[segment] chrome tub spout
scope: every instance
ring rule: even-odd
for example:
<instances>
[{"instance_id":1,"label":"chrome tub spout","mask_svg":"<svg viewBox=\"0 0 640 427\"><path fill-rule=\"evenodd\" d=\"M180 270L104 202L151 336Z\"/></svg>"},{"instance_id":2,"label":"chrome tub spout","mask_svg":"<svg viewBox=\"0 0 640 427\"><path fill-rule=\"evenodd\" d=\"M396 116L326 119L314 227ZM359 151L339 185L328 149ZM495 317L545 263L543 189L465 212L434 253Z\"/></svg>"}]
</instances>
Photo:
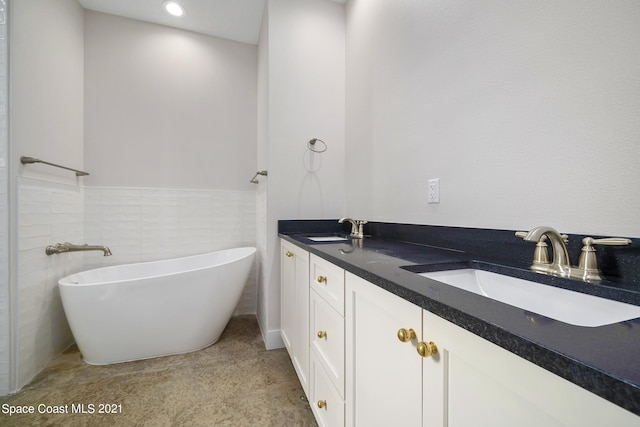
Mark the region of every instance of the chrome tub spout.
<instances>
[{"instance_id":1,"label":"chrome tub spout","mask_svg":"<svg viewBox=\"0 0 640 427\"><path fill-rule=\"evenodd\" d=\"M46 255L52 255L62 253L70 252L85 251L102 251L105 256L111 256L112 254L110 250L107 246L99 245L90 245L86 244L82 245L77 245L67 242L63 243L59 243L52 245L46 247Z\"/></svg>"}]
</instances>

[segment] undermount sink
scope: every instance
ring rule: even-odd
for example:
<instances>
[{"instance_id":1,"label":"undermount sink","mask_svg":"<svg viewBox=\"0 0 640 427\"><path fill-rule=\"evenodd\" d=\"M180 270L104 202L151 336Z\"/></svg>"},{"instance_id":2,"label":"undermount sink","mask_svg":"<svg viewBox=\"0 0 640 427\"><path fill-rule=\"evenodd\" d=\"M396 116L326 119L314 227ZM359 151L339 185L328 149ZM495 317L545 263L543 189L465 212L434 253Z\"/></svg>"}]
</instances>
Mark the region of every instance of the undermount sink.
<instances>
[{"instance_id":1,"label":"undermount sink","mask_svg":"<svg viewBox=\"0 0 640 427\"><path fill-rule=\"evenodd\" d=\"M340 241L344 241L348 240L348 238L339 236L307 236L308 239L313 241L316 242L327 242Z\"/></svg>"},{"instance_id":2,"label":"undermount sink","mask_svg":"<svg viewBox=\"0 0 640 427\"><path fill-rule=\"evenodd\" d=\"M640 306L637 306L551 286L477 269L453 270L419 273L422 276L514 306L546 317L577 326L596 327L620 322L640 317Z\"/></svg>"}]
</instances>

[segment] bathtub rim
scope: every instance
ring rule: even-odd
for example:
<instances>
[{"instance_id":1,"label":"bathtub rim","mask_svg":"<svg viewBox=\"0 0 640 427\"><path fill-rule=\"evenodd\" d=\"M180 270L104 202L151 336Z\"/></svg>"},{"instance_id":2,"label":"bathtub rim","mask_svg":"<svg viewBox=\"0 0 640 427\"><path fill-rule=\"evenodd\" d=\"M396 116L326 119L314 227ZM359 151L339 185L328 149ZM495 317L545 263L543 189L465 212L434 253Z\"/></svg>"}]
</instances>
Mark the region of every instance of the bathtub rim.
<instances>
[{"instance_id":1,"label":"bathtub rim","mask_svg":"<svg viewBox=\"0 0 640 427\"><path fill-rule=\"evenodd\" d=\"M125 263L79 271L65 276L58 280L58 285L68 287L85 287L138 281L142 279L152 279L162 277L170 277L175 275L204 270L206 269L219 267L239 261L256 254L257 250L256 246L244 246L224 249L196 254L158 260ZM119 280L104 281L87 283L73 283L65 280L75 275L103 270L114 269L124 266L137 265L146 265L171 261L177 261L190 258L194 258L216 253L229 252L241 252L246 251L243 255L223 263L214 265L209 265L197 268L183 269L168 273L144 276Z\"/></svg>"}]
</instances>

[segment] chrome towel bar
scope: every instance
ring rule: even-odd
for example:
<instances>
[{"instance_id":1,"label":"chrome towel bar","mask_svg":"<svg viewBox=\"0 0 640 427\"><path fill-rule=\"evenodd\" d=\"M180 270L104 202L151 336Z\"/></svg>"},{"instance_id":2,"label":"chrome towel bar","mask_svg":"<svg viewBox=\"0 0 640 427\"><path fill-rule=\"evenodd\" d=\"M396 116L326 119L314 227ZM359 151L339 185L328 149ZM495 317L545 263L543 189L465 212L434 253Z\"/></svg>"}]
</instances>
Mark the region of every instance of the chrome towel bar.
<instances>
[{"instance_id":1,"label":"chrome towel bar","mask_svg":"<svg viewBox=\"0 0 640 427\"><path fill-rule=\"evenodd\" d=\"M26 164L41 163L71 171L75 172L76 176L84 176L89 175L89 173L75 169L63 166L45 161L31 157L23 156L20 158L21 164Z\"/></svg>"}]
</instances>

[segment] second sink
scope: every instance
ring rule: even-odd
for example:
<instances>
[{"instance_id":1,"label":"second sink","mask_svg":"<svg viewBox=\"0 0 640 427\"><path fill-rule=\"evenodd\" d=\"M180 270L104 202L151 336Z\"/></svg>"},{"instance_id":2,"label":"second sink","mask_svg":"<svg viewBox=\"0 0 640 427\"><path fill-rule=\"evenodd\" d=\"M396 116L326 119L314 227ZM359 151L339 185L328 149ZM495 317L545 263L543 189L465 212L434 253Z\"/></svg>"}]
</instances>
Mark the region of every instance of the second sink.
<instances>
[{"instance_id":1,"label":"second sink","mask_svg":"<svg viewBox=\"0 0 640 427\"><path fill-rule=\"evenodd\" d=\"M348 240L348 238L339 236L307 236L308 239L315 242L329 242L340 241L344 241Z\"/></svg>"},{"instance_id":2,"label":"second sink","mask_svg":"<svg viewBox=\"0 0 640 427\"><path fill-rule=\"evenodd\" d=\"M624 321L640 317L640 306L633 305L568 290L482 270L472 269L453 270L418 273L422 276L535 313L576 326L596 327Z\"/></svg>"}]
</instances>

